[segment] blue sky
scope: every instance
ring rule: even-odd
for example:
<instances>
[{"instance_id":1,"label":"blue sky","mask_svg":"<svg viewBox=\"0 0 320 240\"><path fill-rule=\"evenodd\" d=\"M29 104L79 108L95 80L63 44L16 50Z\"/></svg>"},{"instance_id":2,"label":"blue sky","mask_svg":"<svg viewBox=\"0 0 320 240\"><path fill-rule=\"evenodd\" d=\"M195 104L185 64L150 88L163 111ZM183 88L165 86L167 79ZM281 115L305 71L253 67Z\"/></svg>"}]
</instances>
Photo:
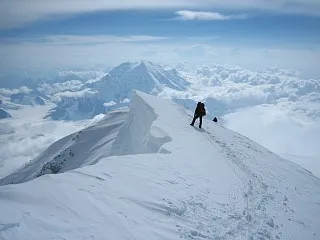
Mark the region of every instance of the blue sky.
<instances>
[{"instance_id":1,"label":"blue sky","mask_svg":"<svg viewBox=\"0 0 320 240\"><path fill-rule=\"evenodd\" d=\"M29 0L21 2L14 0L1 0L0 5L0 53L7 61L2 64L10 69L18 65L22 68L34 68L45 65L46 69L101 64L115 64L125 60L148 58L152 60L161 61L164 57L172 63L180 61L214 61L219 63L242 64L246 67L259 68L272 64L280 67L297 69L308 75L320 75L314 62L319 58L320 32L320 1L308 0L285 0L277 1L255 0L237 1L203 0L195 1L181 0L147 1L143 0L131 1L125 0L119 3L115 3L111 1L102 1L70 0L67 5L62 1L47 1ZM107 58L106 53L111 53L112 57ZM79 55L83 61L78 61ZM312 64L305 64L308 60ZM46 65L42 62L47 59ZM60 57L65 54L65 58Z\"/></svg>"},{"instance_id":2,"label":"blue sky","mask_svg":"<svg viewBox=\"0 0 320 240\"><path fill-rule=\"evenodd\" d=\"M0 32L2 37L17 37L47 35L115 35L119 36L136 35L142 35L161 36L171 38L198 37L213 37L218 36L226 40L237 42L240 38L242 40L246 39L251 43L255 41L266 41L283 43L285 40L288 44L293 43L312 44L319 43L320 39L320 18L316 16L309 16L288 14L252 13L241 13L246 15L239 19L221 20L177 20L177 10L172 10L131 10L103 11L91 13L83 13L46 19L30 23L20 27L11 29L4 29ZM222 13L227 16L233 15L229 13Z\"/></svg>"}]
</instances>

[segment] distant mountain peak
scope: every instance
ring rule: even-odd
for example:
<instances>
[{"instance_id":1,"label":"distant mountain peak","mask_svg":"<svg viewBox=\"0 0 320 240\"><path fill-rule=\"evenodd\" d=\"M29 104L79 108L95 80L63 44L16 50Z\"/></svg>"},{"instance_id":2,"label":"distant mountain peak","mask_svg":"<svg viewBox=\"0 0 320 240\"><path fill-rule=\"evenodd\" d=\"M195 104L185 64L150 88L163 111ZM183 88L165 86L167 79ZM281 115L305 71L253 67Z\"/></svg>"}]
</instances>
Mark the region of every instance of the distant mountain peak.
<instances>
[{"instance_id":1,"label":"distant mountain peak","mask_svg":"<svg viewBox=\"0 0 320 240\"><path fill-rule=\"evenodd\" d=\"M134 89L147 93L155 93L159 92L165 87L174 89L175 90L184 90L189 84L183 77L179 75L177 71L169 70L164 69L164 68L149 61L142 60L140 61L123 63L114 68L93 87L95 89L99 92L100 98L106 101L113 101L118 102L126 98L130 98L131 90Z\"/></svg>"}]
</instances>

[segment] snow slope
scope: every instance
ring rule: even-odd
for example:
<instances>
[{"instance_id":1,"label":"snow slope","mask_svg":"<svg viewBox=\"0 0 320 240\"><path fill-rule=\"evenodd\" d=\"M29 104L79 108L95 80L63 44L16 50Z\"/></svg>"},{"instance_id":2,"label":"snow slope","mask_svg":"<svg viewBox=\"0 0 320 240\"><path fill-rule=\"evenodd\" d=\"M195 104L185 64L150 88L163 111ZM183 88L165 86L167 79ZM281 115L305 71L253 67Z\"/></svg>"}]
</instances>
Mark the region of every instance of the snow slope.
<instances>
[{"instance_id":1,"label":"snow slope","mask_svg":"<svg viewBox=\"0 0 320 240\"><path fill-rule=\"evenodd\" d=\"M190 126L191 115L184 108L170 101L137 92L133 96L129 113L115 137L111 147L112 156L93 159L91 155L87 156L86 163L96 162L96 164L75 169L59 174L48 174L20 184L0 186L0 239L168 239L319 239L320 189L320 180L298 166L283 159L245 137L206 120L202 130ZM98 143L89 141L74 153L85 154L89 148L98 155L105 147L91 149ZM93 136L109 126L105 118L94 127L100 127L100 131L85 130L88 134L86 138ZM109 134L105 131L106 139Z\"/></svg>"}]
</instances>

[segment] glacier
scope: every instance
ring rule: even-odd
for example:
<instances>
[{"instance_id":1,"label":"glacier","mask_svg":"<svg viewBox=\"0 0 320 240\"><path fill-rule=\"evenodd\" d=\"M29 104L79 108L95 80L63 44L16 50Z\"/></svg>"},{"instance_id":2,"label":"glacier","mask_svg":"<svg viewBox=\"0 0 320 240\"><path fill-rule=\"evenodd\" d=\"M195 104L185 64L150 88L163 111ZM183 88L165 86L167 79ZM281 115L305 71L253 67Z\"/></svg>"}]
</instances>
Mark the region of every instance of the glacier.
<instances>
[{"instance_id":1,"label":"glacier","mask_svg":"<svg viewBox=\"0 0 320 240\"><path fill-rule=\"evenodd\" d=\"M189 126L193 113L174 102L134 90L129 109L115 110L93 125L56 142L35 159L20 168L14 173L0 181L0 239L196 239L318 239L320 235L320 179L301 167L284 159L249 139L220 125L208 120L204 120L203 129ZM45 171L39 174L47 163L65 162L59 171Z\"/></svg>"}]
</instances>

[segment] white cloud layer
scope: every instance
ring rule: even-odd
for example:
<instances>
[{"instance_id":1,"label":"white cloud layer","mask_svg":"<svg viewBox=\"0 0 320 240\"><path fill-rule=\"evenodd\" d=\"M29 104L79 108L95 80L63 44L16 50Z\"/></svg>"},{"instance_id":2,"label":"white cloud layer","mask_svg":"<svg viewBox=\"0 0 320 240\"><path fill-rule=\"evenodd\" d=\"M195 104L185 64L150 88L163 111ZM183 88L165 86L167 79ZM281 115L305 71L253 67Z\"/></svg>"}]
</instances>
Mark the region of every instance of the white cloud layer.
<instances>
[{"instance_id":1,"label":"white cloud layer","mask_svg":"<svg viewBox=\"0 0 320 240\"><path fill-rule=\"evenodd\" d=\"M268 68L258 71L252 71L235 66L229 65L211 65L198 68L194 70L193 74L186 72L185 75L193 84L187 92L190 94L178 94L167 91L161 95L169 98L172 96L183 98L192 99L195 101L205 101L209 116L206 117L220 116L226 126L242 134L251 138L255 141L277 153L287 153L307 156L320 157L320 151L318 145L320 141L320 79L304 79L295 70L284 70L277 68Z\"/></svg>"},{"instance_id":2,"label":"white cloud layer","mask_svg":"<svg viewBox=\"0 0 320 240\"><path fill-rule=\"evenodd\" d=\"M96 94L96 92L89 88L84 89L79 91L67 91L59 92L55 94L54 93L54 97L60 101L61 101L62 98L80 98L92 96Z\"/></svg>"},{"instance_id":3,"label":"white cloud layer","mask_svg":"<svg viewBox=\"0 0 320 240\"><path fill-rule=\"evenodd\" d=\"M32 90L26 87L27 86L23 86L18 89L12 89L0 88L0 95L8 96L13 94L22 93L28 93L32 91Z\"/></svg>"},{"instance_id":4,"label":"white cloud layer","mask_svg":"<svg viewBox=\"0 0 320 240\"><path fill-rule=\"evenodd\" d=\"M319 15L320 11L320 2L315 0L284 0L280 1L258 0L200 0L196 1L182 0L164 0L160 1L156 0L124 0L120 1L102 0L89 1L87 0L68 0L68 2L61 0L48 0L44 1L40 0L27 0L23 1L17 0L2 0L0 3L0 29L16 27L45 18L49 18L54 16L107 10L128 9L159 9L163 8L178 9L178 8L189 9L193 8L200 9L213 9L236 10L245 11L258 10L275 12L304 14Z\"/></svg>"},{"instance_id":5,"label":"white cloud layer","mask_svg":"<svg viewBox=\"0 0 320 240\"><path fill-rule=\"evenodd\" d=\"M128 43L145 42L149 42L163 40L167 39L167 37L162 37L143 35L120 36L110 35L93 35L89 36L73 35L46 35L48 36L38 37L38 41L41 41L53 44L62 44L60 45L67 44L96 44L119 43ZM32 41L35 39L28 39L26 38L23 40L28 41Z\"/></svg>"},{"instance_id":6,"label":"white cloud layer","mask_svg":"<svg viewBox=\"0 0 320 240\"><path fill-rule=\"evenodd\" d=\"M43 84L39 87L38 88L39 91L49 95L60 92L67 91L77 91L81 89L83 85L81 81L77 80L71 80L69 81L68 81L60 83L49 84L45 83Z\"/></svg>"},{"instance_id":7,"label":"white cloud layer","mask_svg":"<svg viewBox=\"0 0 320 240\"><path fill-rule=\"evenodd\" d=\"M269 67L263 70L254 71L232 65L212 64L196 68L191 73L189 69L183 73L186 78L194 84L185 91L177 91L166 88L160 93L160 97L182 99L181 103L193 110L195 102L204 100L207 107L209 119L214 116L219 116L219 123L224 121L227 127L248 136L259 143L278 153L286 153L319 157L320 155L318 144L320 140L320 78L311 79L302 77L296 70L284 70L274 67ZM28 158L24 155L29 150L31 154L36 154L41 149L42 145L46 145L53 141L53 138L45 138L40 131L33 129L38 125L29 123L18 127L24 130L25 138L20 142L19 138L7 145L2 150L10 149L13 159L24 161ZM50 85L45 83L39 90L53 95L58 99L67 101L71 98L77 98L87 96L91 97L96 94L82 82L75 80ZM2 130L7 133L18 128L2 125ZM51 122L46 121L41 127L46 132L50 127ZM67 71L59 75L65 76L76 72ZM32 116L37 114L20 112L22 116L28 115ZM108 108L116 103L110 102L104 104ZM13 149L18 148L20 143L24 144L14 153ZM214 51L214 49L207 46L206 51ZM180 64L179 68L184 70L184 64ZM7 160L11 156L3 153ZM129 99L125 99L124 103L130 103ZM31 135L27 131L28 129L32 131ZM4 92L9 91L2 88ZM35 152L30 150L31 146ZM33 139L38 140L33 143Z\"/></svg>"},{"instance_id":8,"label":"white cloud layer","mask_svg":"<svg viewBox=\"0 0 320 240\"><path fill-rule=\"evenodd\" d=\"M225 121L227 127L244 135L249 137L260 144L279 154L292 154L315 157L320 157L320 150L318 146L320 139L320 119L313 121L306 119L304 114L298 111L287 110L287 107L291 108L289 102L285 102L280 104L259 106L250 108L233 113L224 117Z\"/></svg>"},{"instance_id":9,"label":"white cloud layer","mask_svg":"<svg viewBox=\"0 0 320 240\"><path fill-rule=\"evenodd\" d=\"M107 102L103 104L105 107L110 107L116 105L116 102L112 101L108 102Z\"/></svg>"},{"instance_id":10,"label":"white cloud layer","mask_svg":"<svg viewBox=\"0 0 320 240\"><path fill-rule=\"evenodd\" d=\"M224 15L220 13L216 12L199 12L195 11L181 10L183 11L178 11L175 13L179 16L178 17L174 19L181 20L194 20L213 21L230 20L233 19L243 19L249 17L246 15Z\"/></svg>"}]
</instances>

